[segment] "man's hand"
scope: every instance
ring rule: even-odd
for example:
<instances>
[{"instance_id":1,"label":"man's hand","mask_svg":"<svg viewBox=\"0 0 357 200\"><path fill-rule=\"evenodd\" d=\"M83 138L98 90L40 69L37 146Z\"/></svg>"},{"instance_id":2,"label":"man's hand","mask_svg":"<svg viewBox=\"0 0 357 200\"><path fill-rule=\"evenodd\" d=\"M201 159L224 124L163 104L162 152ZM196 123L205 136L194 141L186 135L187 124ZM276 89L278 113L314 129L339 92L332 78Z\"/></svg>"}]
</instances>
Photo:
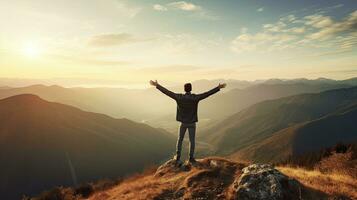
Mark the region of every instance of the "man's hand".
<instances>
[{"instance_id":1,"label":"man's hand","mask_svg":"<svg viewBox=\"0 0 357 200\"><path fill-rule=\"evenodd\" d=\"M157 80L153 81L154 80L150 80L150 83L151 85L156 87L158 84Z\"/></svg>"},{"instance_id":2,"label":"man's hand","mask_svg":"<svg viewBox=\"0 0 357 200\"><path fill-rule=\"evenodd\" d=\"M221 89L226 87L226 83L219 83L218 87Z\"/></svg>"}]
</instances>

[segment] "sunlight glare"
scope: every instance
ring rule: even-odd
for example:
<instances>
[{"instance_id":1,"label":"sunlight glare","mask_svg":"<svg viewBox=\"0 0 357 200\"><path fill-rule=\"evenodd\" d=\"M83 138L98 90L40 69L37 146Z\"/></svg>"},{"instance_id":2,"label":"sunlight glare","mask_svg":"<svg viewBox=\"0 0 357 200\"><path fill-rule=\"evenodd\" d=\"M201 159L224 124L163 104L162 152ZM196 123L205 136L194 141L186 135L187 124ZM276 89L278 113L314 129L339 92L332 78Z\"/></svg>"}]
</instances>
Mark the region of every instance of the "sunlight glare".
<instances>
[{"instance_id":1,"label":"sunlight glare","mask_svg":"<svg viewBox=\"0 0 357 200\"><path fill-rule=\"evenodd\" d=\"M40 47L37 45L33 43L26 43L28 44L24 45L23 52L24 55L30 58L35 58L39 57L42 52L41 51Z\"/></svg>"}]
</instances>

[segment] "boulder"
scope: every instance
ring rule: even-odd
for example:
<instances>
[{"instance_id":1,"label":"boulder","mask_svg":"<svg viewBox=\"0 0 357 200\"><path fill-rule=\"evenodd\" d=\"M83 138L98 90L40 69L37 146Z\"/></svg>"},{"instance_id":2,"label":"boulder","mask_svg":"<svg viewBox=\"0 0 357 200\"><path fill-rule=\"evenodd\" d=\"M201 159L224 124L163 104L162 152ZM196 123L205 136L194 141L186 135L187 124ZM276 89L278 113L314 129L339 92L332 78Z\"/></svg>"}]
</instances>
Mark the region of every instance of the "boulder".
<instances>
[{"instance_id":1,"label":"boulder","mask_svg":"<svg viewBox=\"0 0 357 200\"><path fill-rule=\"evenodd\" d=\"M286 176L280 172L270 165L264 164L253 164L242 169L242 174L233 182L232 186L234 199L245 200L249 200L253 199L258 200L283 200L288 199L292 200L296 199L300 199L300 186L298 182Z\"/></svg>"}]
</instances>

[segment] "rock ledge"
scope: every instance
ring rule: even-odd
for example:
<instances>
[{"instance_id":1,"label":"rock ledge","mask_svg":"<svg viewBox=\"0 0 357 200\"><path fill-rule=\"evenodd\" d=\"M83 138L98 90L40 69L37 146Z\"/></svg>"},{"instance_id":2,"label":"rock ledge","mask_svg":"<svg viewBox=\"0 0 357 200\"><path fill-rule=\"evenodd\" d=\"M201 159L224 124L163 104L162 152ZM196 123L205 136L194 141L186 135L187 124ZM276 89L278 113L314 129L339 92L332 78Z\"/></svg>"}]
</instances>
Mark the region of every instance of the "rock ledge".
<instances>
[{"instance_id":1,"label":"rock ledge","mask_svg":"<svg viewBox=\"0 0 357 200\"><path fill-rule=\"evenodd\" d=\"M247 167L243 168L241 176L236 179L233 183L233 190L235 194L235 199L244 200L252 199L267 200L300 199L300 186L298 182L286 176L274 168L270 165L264 164L252 164Z\"/></svg>"}]
</instances>

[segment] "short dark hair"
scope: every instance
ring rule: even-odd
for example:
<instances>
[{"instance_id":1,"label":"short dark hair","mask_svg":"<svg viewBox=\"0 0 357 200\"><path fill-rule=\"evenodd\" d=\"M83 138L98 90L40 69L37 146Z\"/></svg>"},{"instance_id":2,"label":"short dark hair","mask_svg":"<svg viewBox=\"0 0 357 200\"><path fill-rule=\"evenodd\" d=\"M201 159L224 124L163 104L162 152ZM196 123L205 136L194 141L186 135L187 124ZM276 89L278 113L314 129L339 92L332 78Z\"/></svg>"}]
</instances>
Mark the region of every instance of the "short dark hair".
<instances>
[{"instance_id":1,"label":"short dark hair","mask_svg":"<svg viewBox=\"0 0 357 200\"><path fill-rule=\"evenodd\" d=\"M185 93L186 92L191 92L192 88L192 87L191 83L186 83L184 86Z\"/></svg>"}]
</instances>

